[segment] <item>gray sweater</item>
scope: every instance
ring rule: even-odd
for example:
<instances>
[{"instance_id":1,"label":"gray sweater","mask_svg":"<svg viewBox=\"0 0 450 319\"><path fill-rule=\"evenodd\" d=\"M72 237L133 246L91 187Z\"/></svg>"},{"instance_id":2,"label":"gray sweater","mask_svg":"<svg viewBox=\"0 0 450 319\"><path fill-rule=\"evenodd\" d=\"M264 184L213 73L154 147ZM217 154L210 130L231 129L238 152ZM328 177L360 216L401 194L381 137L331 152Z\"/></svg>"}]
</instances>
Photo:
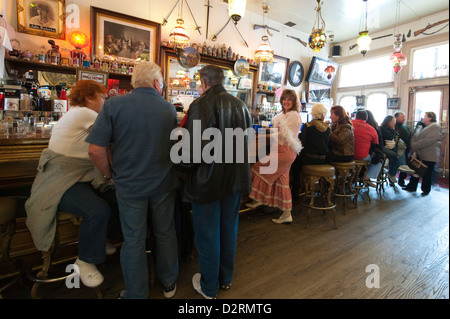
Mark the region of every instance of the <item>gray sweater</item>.
<instances>
[{"instance_id":1,"label":"gray sweater","mask_svg":"<svg viewBox=\"0 0 450 319\"><path fill-rule=\"evenodd\" d=\"M30 198L25 202L25 207L27 215L26 224L30 231L36 248L41 251L46 251L50 248L55 236L56 226L56 215L59 203L64 193L90 171L94 170L94 179L91 184L97 189L102 181L102 176L89 159L67 157L54 152L47 148L43 150L37 169L37 174L33 183Z\"/></svg>"},{"instance_id":2,"label":"gray sweater","mask_svg":"<svg viewBox=\"0 0 450 319\"><path fill-rule=\"evenodd\" d=\"M436 123L434 122L421 129L417 129L413 136L411 140L411 148L418 153L420 158L425 161L434 162L438 162L439 158L440 149L441 131L441 127Z\"/></svg>"}]
</instances>

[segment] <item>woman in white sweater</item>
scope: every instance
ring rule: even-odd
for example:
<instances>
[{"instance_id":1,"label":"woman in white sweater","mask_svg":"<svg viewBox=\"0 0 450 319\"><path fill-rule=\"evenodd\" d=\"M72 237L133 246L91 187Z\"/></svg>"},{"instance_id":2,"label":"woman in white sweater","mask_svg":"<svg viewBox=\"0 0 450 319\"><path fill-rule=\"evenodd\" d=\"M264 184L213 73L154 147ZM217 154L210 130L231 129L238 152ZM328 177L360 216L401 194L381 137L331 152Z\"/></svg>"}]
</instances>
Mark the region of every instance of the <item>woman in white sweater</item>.
<instances>
[{"instance_id":1,"label":"woman in white sweater","mask_svg":"<svg viewBox=\"0 0 450 319\"><path fill-rule=\"evenodd\" d=\"M427 167L426 171L422 178L422 183L421 188L422 192L422 196L428 195L431 190L433 172L435 166L439 159L441 134L441 127L436 122L436 114L433 112L425 112L422 122L425 126L416 130L411 140L411 149L418 154L420 158ZM419 177L411 176L409 183L404 189L410 192L416 192L419 180Z\"/></svg>"},{"instance_id":2,"label":"woman in white sweater","mask_svg":"<svg viewBox=\"0 0 450 319\"><path fill-rule=\"evenodd\" d=\"M27 216L26 223L30 231L37 250L48 251L54 239L56 227L56 211L64 211L82 217L83 221L80 226L78 241L78 258L75 263L79 269L79 276L84 285L90 287L95 287L103 283L103 277L95 265L104 262L107 249L106 240L111 210L109 203L103 198L98 190L101 184L105 185L103 177L95 168L88 155L89 144L84 141L101 110L106 97L106 88L97 82L90 80L80 80L72 89L69 97L70 109L57 123L53 128L48 148L43 151L40 160L37 174L32 186L31 194L25 205ZM115 247L108 247L110 253L114 253Z\"/></svg>"},{"instance_id":3,"label":"woman in white sweater","mask_svg":"<svg viewBox=\"0 0 450 319\"><path fill-rule=\"evenodd\" d=\"M277 207L284 212L278 219L271 220L275 223L279 224L292 222L292 197L289 184L289 176L290 168L297 155L301 151L302 146L298 136L301 126L301 118L298 112L299 104L295 91L286 89L281 95L280 100L282 107L282 112L273 118L273 130L271 133L271 138L277 137L278 143L271 147L271 153L253 165L251 169L252 187L249 197L255 201L246 205L253 208L263 205ZM265 169L273 165L276 160L276 172L264 173Z\"/></svg>"}]
</instances>

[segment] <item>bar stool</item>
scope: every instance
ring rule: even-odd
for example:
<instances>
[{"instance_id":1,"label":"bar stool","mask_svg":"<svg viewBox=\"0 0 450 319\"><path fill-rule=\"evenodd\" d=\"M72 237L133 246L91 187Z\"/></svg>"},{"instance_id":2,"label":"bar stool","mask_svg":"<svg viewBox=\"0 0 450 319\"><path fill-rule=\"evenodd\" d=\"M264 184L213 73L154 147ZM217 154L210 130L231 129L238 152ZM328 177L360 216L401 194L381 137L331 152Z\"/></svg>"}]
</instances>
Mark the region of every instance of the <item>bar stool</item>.
<instances>
[{"instance_id":1,"label":"bar stool","mask_svg":"<svg viewBox=\"0 0 450 319\"><path fill-rule=\"evenodd\" d=\"M310 200L309 204L305 203L304 206L308 207L307 215L306 228L309 226L310 215L311 209L322 210L324 214L326 210L332 210L333 214L333 220L335 228L337 229L336 222L335 209L336 205L331 200L331 195L335 184L334 180L335 172L335 168L330 165L304 165L302 169L305 190L305 194L310 196ZM319 195L322 199L322 206L317 205L315 202L316 183L319 182ZM327 196L325 201L325 195Z\"/></svg>"},{"instance_id":2,"label":"bar stool","mask_svg":"<svg viewBox=\"0 0 450 319\"><path fill-rule=\"evenodd\" d=\"M366 189L369 202L371 202L369 191L370 186L368 185L366 181L366 177L370 163L369 161L361 160L355 160L355 176L356 176L354 189L355 188L357 190L353 200L355 207L357 206L357 202L358 194L359 196L361 190Z\"/></svg>"},{"instance_id":3,"label":"bar stool","mask_svg":"<svg viewBox=\"0 0 450 319\"><path fill-rule=\"evenodd\" d=\"M16 272L19 268L16 262L10 259L9 252L11 239L15 232L16 224L15 219L18 205L16 200L12 198L8 197L0 197L0 262L6 262L7 272ZM1 292L5 290L12 285L19 279L21 275L21 271L19 271L19 275L15 276L14 278L4 285L0 287L0 299L2 299Z\"/></svg>"},{"instance_id":4,"label":"bar stool","mask_svg":"<svg viewBox=\"0 0 450 319\"><path fill-rule=\"evenodd\" d=\"M380 197L381 200L382 198L382 192L383 194L385 193L384 184L388 184L388 180L387 175L389 169L386 164L387 164L387 158L385 154L383 154L382 165L379 173L377 177L376 186L376 191ZM394 190L396 191L395 187L394 185Z\"/></svg>"},{"instance_id":5,"label":"bar stool","mask_svg":"<svg viewBox=\"0 0 450 319\"><path fill-rule=\"evenodd\" d=\"M31 297L34 299L39 299L37 291L41 284L53 283L63 281L74 275L75 271L66 275L59 277L49 278L49 274L53 265L56 264L52 259L57 250L70 246L78 244L78 240L72 241L67 243L61 244L61 240L58 228L61 225L65 223L72 223L78 226L82 222L82 218L80 217L66 212L58 211L56 215L57 220L57 224L55 236L53 243L48 251L41 251L43 262L41 268L36 275L33 274L30 266L27 270L27 276L33 283L31 291ZM102 294L98 286L94 288L97 298L102 299ZM63 262L76 259L76 256L64 260Z\"/></svg>"},{"instance_id":6,"label":"bar stool","mask_svg":"<svg viewBox=\"0 0 450 319\"><path fill-rule=\"evenodd\" d=\"M355 174L356 170L356 165L354 160L350 162L334 162L330 163L335 169L335 188L332 194L336 197L343 197L343 211L345 216L346 202L346 198L352 197L356 195L356 189L353 188L353 184L356 176ZM348 193L347 190L347 185L348 187ZM356 205L354 204L354 205L356 209Z\"/></svg>"}]
</instances>

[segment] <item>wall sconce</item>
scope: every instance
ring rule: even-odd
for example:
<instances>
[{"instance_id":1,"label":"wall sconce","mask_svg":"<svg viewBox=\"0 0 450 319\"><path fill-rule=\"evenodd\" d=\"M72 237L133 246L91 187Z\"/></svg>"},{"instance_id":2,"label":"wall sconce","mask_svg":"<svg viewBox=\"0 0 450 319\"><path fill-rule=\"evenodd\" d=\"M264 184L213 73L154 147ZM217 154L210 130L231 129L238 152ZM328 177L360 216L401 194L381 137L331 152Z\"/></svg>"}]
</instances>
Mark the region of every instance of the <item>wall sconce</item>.
<instances>
[{"instance_id":1,"label":"wall sconce","mask_svg":"<svg viewBox=\"0 0 450 319\"><path fill-rule=\"evenodd\" d=\"M331 79L333 74L335 73L335 69L332 65L328 65L325 69L324 72L328 74L327 77L329 79Z\"/></svg>"}]
</instances>

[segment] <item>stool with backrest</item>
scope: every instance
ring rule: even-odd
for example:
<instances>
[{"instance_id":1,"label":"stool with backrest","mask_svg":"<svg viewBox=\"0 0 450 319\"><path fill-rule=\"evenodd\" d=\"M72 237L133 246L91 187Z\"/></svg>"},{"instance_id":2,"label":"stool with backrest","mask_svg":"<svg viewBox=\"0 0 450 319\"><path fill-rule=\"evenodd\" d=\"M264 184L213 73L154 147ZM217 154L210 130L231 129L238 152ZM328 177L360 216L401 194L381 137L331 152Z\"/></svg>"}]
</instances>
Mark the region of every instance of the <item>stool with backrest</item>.
<instances>
[{"instance_id":1,"label":"stool with backrest","mask_svg":"<svg viewBox=\"0 0 450 319\"><path fill-rule=\"evenodd\" d=\"M356 193L353 199L353 201L356 208L357 204L357 201L359 193L360 195L361 190L367 190L367 195L370 203L371 201L369 190L370 186L367 184L366 177L369 167L370 163L369 161L361 160L355 160L355 184L354 188L356 189Z\"/></svg>"},{"instance_id":2,"label":"stool with backrest","mask_svg":"<svg viewBox=\"0 0 450 319\"><path fill-rule=\"evenodd\" d=\"M387 165L387 158L385 154L383 156L382 162L382 166L379 173L377 177L376 186L376 191L380 197L381 200L382 198L382 192L383 194L385 193L384 184L388 184L388 179L387 175L389 169Z\"/></svg>"},{"instance_id":3,"label":"stool with backrest","mask_svg":"<svg viewBox=\"0 0 450 319\"><path fill-rule=\"evenodd\" d=\"M20 278L21 272L19 269L17 262L13 261L10 257L9 252L11 240L15 232L16 224L15 219L18 205L16 200L12 198L8 197L0 197L0 261L6 268L4 273L6 277L0 276L1 279L8 278L8 282L2 286L0 286L0 299L2 299L1 293L16 282ZM15 277L10 281L10 274ZM18 270L19 274L17 275Z\"/></svg>"},{"instance_id":4,"label":"stool with backrest","mask_svg":"<svg viewBox=\"0 0 450 319\"><path fill-rule=\"evenodd\" d=\"M334 180L335 172L335 168L330 165L304 165L302 168L302 174L305 191L305 195L310 197L310 202L304 204L308 209L307 214L306 229L309 225L311 209L321 210L325 213L326 210L332 210L333 216L334 227L337 228L336 223L335 209L336 205L331 200L332 192L335 184ZM319 189L318 187L319 196L322 200L320 206L316 201L316 184L319 183Z\"/></svg>"},{"instance_id":5,"label":"stool with backrest","mask_svg":"<svg viewBox=\"0 0 450 319\"><path fill-rule=\"evenodd\" d=\"M356 176L355 174L356 170L356 165L354 161L349 162L334 162L330 163L335 169L335 177L336 175L335 184L335 188L333 194L336 197L343 197L343 211L345 215L346 203L346 199L350 197L354 197L356 194L356 190L353 186L354 181ZM356 208L355 202L354 204L355 208Z\"/></svg>"},{"instance_id":6,"label":"stool with backrest","mask_svg":"<svg viewBox=\"0 0 450 319\"><path fill-rule=\"evenodd\" d=\"M51 267L59 263L64 263L73 260L73 261L78 257L73 255L57 262L52 259L54 256L56 251L66 247L79 244L77 240L61 243L60 233L58 228L64 224L71 223L74 225L79 226L82 221L81 217L66 212L58 211L56 216L57 222L55 237L49 251L41 251L42 260L42 265L38 269L40 268L36 275L33 274L31 267L27 269L27 276L33 283L31 291L31 297L34 299L39 299L38 292L37 294L38 289L41 284L53 283L63 281L76 274L74 269L66 275L50 278ZM102 294L98 286L94 288L97 297L102 299Z\"/></svg>"}]
</instances>

